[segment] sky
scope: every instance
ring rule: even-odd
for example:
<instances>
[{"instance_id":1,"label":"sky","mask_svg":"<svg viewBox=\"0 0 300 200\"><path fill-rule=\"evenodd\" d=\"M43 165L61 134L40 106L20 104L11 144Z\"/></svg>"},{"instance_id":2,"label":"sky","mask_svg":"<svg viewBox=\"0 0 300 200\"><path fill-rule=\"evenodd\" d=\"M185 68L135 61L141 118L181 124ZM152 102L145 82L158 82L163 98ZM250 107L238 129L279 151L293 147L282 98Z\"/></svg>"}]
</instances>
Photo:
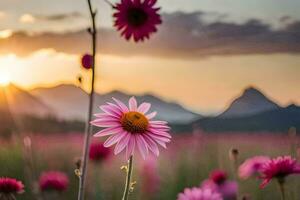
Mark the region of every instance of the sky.
<instances>
[{"instance_id":1,"label":"sky","mask_svg":"<svg viewBox=\"0 0 300 200\"><path fill-rule=\"evenodd\" d=\"M300 14L297 9L300 5L300 1L296 0L200 0L158 0L163 20L158 32L149 41L138 45L123 40L112 26L112 9L102 0L93 0L94 4L98 9L97 25L99 29L99 53L97 57L97 75L96 88L98 92L106 92L117 89L134 94L151 93L167 100L178 102L191 109L205 114L220 112L226 108L233 98L240 94L245 87L254 86L263 91L266 95L284 106L292 102L300 104ZM62 83L76 83L76 78L80 73L84 79L85 88L88 89L89 73L81 69L79 63L81 55L89 50L89 38L85 31L89 24L88 12L85 0L12 0L8 1L0 0L0 82L6 79L26 89L31 89L35 87L56 85Z\"/></svg>"}]
</instances>

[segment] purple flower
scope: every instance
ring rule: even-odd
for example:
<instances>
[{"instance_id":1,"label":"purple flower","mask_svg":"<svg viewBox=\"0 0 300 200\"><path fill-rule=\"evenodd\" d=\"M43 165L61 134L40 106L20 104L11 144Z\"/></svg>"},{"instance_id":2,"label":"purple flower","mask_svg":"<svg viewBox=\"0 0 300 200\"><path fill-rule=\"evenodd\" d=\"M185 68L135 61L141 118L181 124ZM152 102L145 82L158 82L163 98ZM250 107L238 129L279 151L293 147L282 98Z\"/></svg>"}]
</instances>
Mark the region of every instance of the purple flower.
<instances>
[{"instance_id":1,"label":"purple flower","mask_svg":"<svg viewBox=\"0 0 300 200\"><path fill-rule=\"evenodd\" d=\"M93 64L93 58L90 54L86 54L82 56L81 60L81 64L83 68L87 69L91 69Z\"/></svg>"}]
</instances>

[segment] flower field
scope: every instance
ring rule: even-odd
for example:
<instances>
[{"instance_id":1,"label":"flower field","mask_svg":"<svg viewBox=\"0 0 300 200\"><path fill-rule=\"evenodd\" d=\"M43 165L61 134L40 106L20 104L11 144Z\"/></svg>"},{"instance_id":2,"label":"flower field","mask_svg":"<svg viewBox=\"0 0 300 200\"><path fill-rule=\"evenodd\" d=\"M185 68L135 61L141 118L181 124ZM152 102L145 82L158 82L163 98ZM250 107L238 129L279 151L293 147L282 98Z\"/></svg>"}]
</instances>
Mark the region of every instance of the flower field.
<instances>
[{"instance_id":1,"label":"flower field","mask_svg":"<svg viewBox=\"0 0 300 200\"><path fill-rule=\"evenodd\" d=\"M178 194L188 187L198 187L208 177L210 172L215 169L223 169L228 175L227 179L238 182L238 198L261 200L272 199L280 199L280 193L274 180L263 189L258 188L262 181L257 178L251 178L247 180L241 180L236 173L235 163L230 154L232 148L238 149L237 162L238 166L246 159L258 155L263 155L273 157L281 155L297 155L296 148L299 138L285 135L275 135L263 133L207 134L201 132L199 133L172 134L173 138L167 150L161 150L158 158L148 157L145 161L136 153L133 169L134 173L132 181L136 181L133 191L130 195L130 199L149 199L168 200L176 199ZM36 135L27 135L22 138L15 136L8 140L2 138L0 150L0 170L2 174L21 180L25 186L25 193L21 194L18 198L26 200L31 200L38 196L48 199L53 199L53 192L49 191L41 193L39 187L39 176L46 171L60 171L65 173L69 179L67 190L54 195L56 199L76 199L78 186L78 178L74 172L78 158L82 149L83 138L81 133L68 133L70 134ZM87 199L120 199L122 195L124 182L126 173L119 167L127 163L125 153L114 156L109 156L104 160L97 162L91 161L88 166ZM286 199L297 199L300 195L299 187L300 181L296 176L289 176L286 180ZM93 138L93 143L101 140Z\"/></svg>"}]
</instances>

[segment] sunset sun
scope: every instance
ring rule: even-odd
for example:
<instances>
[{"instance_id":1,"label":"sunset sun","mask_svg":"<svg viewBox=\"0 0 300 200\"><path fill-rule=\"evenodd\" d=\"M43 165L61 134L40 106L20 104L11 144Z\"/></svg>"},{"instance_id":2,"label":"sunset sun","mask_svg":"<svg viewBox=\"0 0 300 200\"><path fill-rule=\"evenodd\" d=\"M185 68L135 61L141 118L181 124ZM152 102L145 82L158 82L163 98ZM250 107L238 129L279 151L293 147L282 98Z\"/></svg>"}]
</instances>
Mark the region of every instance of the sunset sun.
<instances>
[{"instance_id":1,"label":"sunset sun","mask_svg":"<svg viewBox=\"0 0 300 200\"><path fill-rule=\"evenodd\" d=\"M8 73L2 73L4 72L0 73L0 86L7 86L10 82L10 80L11 82L10 77Z\"/></svg>"}]
</instances>

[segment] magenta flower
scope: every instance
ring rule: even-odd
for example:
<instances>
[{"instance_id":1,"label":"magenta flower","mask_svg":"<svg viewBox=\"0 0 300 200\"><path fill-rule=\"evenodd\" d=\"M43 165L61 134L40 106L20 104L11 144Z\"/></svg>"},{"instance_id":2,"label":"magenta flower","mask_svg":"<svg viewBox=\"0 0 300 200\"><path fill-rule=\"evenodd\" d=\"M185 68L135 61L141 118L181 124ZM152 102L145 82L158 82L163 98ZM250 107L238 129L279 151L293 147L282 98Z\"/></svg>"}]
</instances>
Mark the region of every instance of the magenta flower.
<instances>
[{"instance_id":1,"label":"magenta flower","mask_svg":"<svg viewBox=\"0 0 300 200\"><path fill-rule=\"evenodd\" d=\"M142 41L146 38L149 39L150 34L157 31L156 25L162 24L162 21L159 14L157 13L160 8L154 8L155 3L156 5L156 0L121 0L121 2L116 4L114 8L118 11L113 15L115 19L115 27L120 31L122 31L121 35L125 37L128 41L132 36L135 42Z\"/></svg>"},{"instance_id":2,"label":"magenta flower","mask_svg":"<svg viewBox=\"0 0 300 200\"><path fill-rule=\"evenodd\" d=\"M220 194L212 190L208 189L204 189L193 187L195 188L186 188L182 194L181 192L178 196L177 200L223 200L223 199Z\"/></svg>"},{"instance_id":3,"label":"magenta flower","mask_svg":"<svg viewBox=\"0 0 300 200\"><path fill-rule=\"evenodd\" d=\"M227 174L225 171L221 170L215 170L210 173L209 179L203 181L202 185L200 186L204 189L209 189L216 192L221 194L224 199L232 200L230 199L236 199L237 194L238 190L238 185L236 181L231 181L227 179Z\"/></svg>"},{"instance_id":4,"label":"magenta flower","mask_svg":"<svg viewBox=\"0 0 300 200\"><path fill-rule=\"evenodd\" d=\"M257 156L250 158L245 161L240 166L238 170L239 177L243 179L247 179L250 177L258 174L261 173L262 168L264 164L270 160L270 158L265 156Z\"/></svg>"},{"instance_id":5,"label":"magenta flower","mask_svg":"<svg viewBox=\"0 0 300 200\"><path fill-rule=\"evenodd\" d=\"M66 190L67 190L69 184L69 180L67 176L64 173L56 171L51 171L49 172L44 172L40 177L39 182L40 190L43 191L53 191L62 192Z\"/></svg>"},{"instance_id":6,"label":"magenta flower","mask_svg":"<svg viewBox=\"0 0 300 200\"><path fill-rule=\"evenodd\" d=\"M24 193L24 186L22 182L12 178L5 177L1 177L0 180L0 197L3 196L9 196L22 193L23 191Z\"/></svg>"},{"instance_id":7,"label":"magenta flower","mask_svg":"<svg viewBox=\"0 0 300 200\"><path fill-rule=\"evenodd\" d=\"M86 54L82 56L81 60L81 64L83 68L87 69L91 69L93 64L93 58L90 54Z\"/></svg>"},{"instance_id":8,"label":"magenta flower","mask_svg":"<svg viewBox=\"0 0 300 200\"><path fill-rule=\"evenodd\" d=\"M89 159L96 162L100 162L107 159L109 157L110 153L111 153L109 148L104 147L102 143L94 143L90 145L89 155Z\"/></svg>"},{"instance_id":9,"label":"magenta flower","mask_svg":"<svg viewBox=\"0 0 300 200\"><path fill-rule=\"evenodd\" d=\"M106 128L95 134L95 137L110 136L104 143L105 148L116 144L114 151L115 155L126 149L126 154L127 158L134 154L135 147L137 147L144 160L149 151L158 157L159 153L158 144L165 148L166 148L166 143L170 142L171 137L169 133L170 128L165 121L157 121L151 120L156 116L156 112L154 112L147 114L150 109L151 105L150 103L142 103L139 107L136 100L133 96L129 101L129 108L123 103L117 99L113 98L116 104L111 103L107 103L107 105L100 106L100 109L104 111L104 113L96 114L96 119L90 123L96 126Z\"/></svg>"},{"instance_id":10,"label":"magenta flower","mask_svg":"<svg viewBox=\"0 0 300 200\"><path fill-rule=\"evenodd\" d=\"M279 182L280 183L284 183L285 179L288 175L296 174L300 174L300 164L297 163L296 159L294 159L290 156L281 156L274 159L269 160L262 168L262 173L261 177L263 181L259 187L263 188L274 178L276 178Z\"/></svg>"}]
</instances>

